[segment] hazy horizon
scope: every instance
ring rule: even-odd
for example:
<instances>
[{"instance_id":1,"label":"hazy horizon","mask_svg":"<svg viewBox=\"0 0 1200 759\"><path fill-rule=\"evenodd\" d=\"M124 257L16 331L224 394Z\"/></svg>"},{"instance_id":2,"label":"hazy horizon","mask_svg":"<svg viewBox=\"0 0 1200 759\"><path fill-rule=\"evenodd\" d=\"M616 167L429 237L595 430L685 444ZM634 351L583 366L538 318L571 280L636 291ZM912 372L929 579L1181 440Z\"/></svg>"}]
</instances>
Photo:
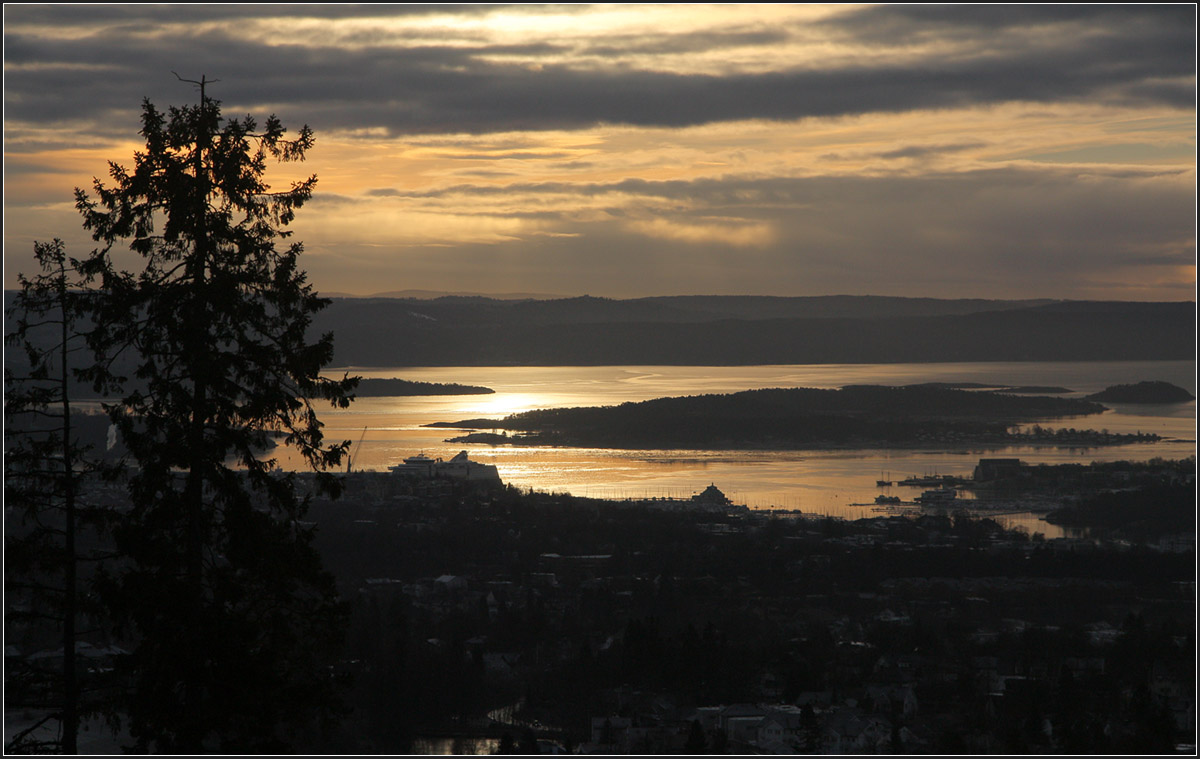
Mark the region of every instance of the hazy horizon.
<instances>
[{"instance_id":1,"label":"hazy horizon","mask_svg":"<svg viewBox=\"0 0 1200 759\"><path fill-rule=\"evenodd\" d=\"M350 292L318 289L317 295L328 298L371 299L389 298L417 300L447 298L481 298L495 300L570 300L588 298L617 301L676 298L788 298L805 299L873 298L890 299L956 301L1036 302L1045 301L1074 302L1090 302L1099 301L1141 303L1196 303L1195 292L1176 299L1158 298L1138 298L1116 299L1050 297L1009 298L983 296L969 297L962 296L884 295L873 293L830 292L801 295L780 293L716 292L691 292L657 293L645 295L610 295L598 292L550 293L501 292L476 290L468 291L433 290L413 288L397 291L365 292ZM16 292L19 288L5 287L6 294Z\"/></svg>"},{"instance_id":2,"label":"hazy horizon","mask_svg":"<svg viewBox=\"0 0 1200 759\"><path fill-rule=\"evenodd\" d=\"M290 228L307 249L301 261L317 291L360 295L409 290L623 298L691 294L795 296L841 294L947 298L1178 301L1195 298L1195 7L1183 5L980 6L654 5L553 6L121 5L5 5L5 288L33 267L33 243L59 237L77 257L94 247L74 210L73 189L107 179L108 161L131 165L145 96L161 109L193 103L196 88L177 80L207 78L227 117L277 115L291 131L310 125L317 141L304 164L270 165L266 178L276 189L314 173L319 183Z\"/></svg>"},{"instance_id":3,"label":"hazy horizon","mask_svg":"<svg viewBox=\"0 0 1200 759\"><path fill-rule=\"evenodd\" d=\"M610 300L632 300L662 298L758 298L892 298L945 300L1024 301L1090 301L1099 299L1085 298L1023 298L1019 297L1007 298L980 296L971 298L912 295L882 295L874 293L859 293L837 292L802 295L789 294L732 292L728 293L699 292L660 293L648 295L608 295L596 292L552 293L526 293L467 291L444 291L411 289L399 291L349 293L340 291L319 291L320 296L335 298L363 298L434 299L444 297L477 297L498 300L564 300L584 298L592 298ZM1157 299L1121 299L1130 302L1196 302L1193 295L1175 300Z\"/></svg>"}]
</instances>

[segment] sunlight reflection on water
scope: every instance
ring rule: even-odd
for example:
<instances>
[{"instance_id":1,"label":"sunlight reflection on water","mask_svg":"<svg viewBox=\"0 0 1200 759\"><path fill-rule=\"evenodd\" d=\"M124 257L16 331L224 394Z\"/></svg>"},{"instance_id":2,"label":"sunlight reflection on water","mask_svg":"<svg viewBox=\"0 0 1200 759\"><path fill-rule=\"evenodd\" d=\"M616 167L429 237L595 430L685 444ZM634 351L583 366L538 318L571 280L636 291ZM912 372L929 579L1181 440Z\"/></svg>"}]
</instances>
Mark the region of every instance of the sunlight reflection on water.
<instances>
[{"instance_id":1,"label":"sunlight reflection on water","mask_svg":"<svg viewBox=\"0 0 1200 759\"><path fill-rule=\"evenodd\" d=\"M853 518L874 515L870 507L877 495L898 495L907 501L920 494L920 488L876 487L875 480L939 474L968 475L982 456L1018 457L1029 463L1059 463L1183 457L1195 454L1195 402L1167 406L1117 405L1101 415L1043 422L1043 426L1152 432L1171 439L1156 443L1084 449L1014 447L1001 449L809 451L640 451L552 448L519 448L444 443L456 430L422 428L423 423L499 417L536 408L621 404L668 396L724 393L767 387L840 387L850 384L911 384L927 382L965 382L1009 386L1064 386L1074 391L1063 397L1079 397L1113 385L1160 379L1195 391L1195 363L1191 362L1022 362L922 364L699 367L446 367L348 368L352 375L486 386L497 391L491 395L361 398L347 410L319 410L329 440L364 440L354 456L355 468L382 470L418 452L446 458L466 448L473 459L496 465L504 481L523 488L605 498L684 497L714 483L735 501L756 508L783 508ZM1062 531L1033 518L1007 517L1053 537ZM288 469L299 463L281 449L275 454Z\"/></svg>"}]
</instances>

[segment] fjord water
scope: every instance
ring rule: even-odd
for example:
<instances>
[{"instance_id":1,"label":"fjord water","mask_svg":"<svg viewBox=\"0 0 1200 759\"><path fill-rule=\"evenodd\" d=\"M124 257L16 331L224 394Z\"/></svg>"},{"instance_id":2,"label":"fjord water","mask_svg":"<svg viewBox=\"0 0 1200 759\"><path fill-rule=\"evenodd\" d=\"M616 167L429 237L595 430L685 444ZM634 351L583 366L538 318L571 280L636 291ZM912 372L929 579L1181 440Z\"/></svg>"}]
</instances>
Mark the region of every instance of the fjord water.
<instances>
[{"instance_id":1,"label":"fjord water","mask_svg":"<svg viewBox=\"0 0 1200 759\"><path fill-rule=\"evenodd\" d=\"M422 428L422 424L504 416L536 408L612 405L668 396L697 395L776 387L837 388L853 384L903 385L928 382L975 383L992 386L1062 386L1072 391L1062 397L1079 397L1118 384L1160 379L1196 392L1194 361L1154 361L1150 362L1032 362L735 366L437 367L348 367L343 370L365 377L488 386L497 392L487 395L359 398L346 410L317 410L330 440L352 440L355 470L382 470L416 453L448 457L466 448L473 459L496 465L504 481L519 487L605 498L688 496L713 482L735 501L756 508L783 508L850 518L875 515L865 505L881 494L901 495L906 501L919 494L914 488L877 488L875 480L934 474L969 474L980 456L1005 456L1036 464L1188 457L1196 453L1196 402L1165 405L1112 404L1104 414L1044 421L1043 426L1152 432L1164 437L1160 442L1091 448L1034 447L807 451L719 451L663 450L645 451L468 445L443 442L461 433L454 430ZM1051 536L1060 533L1053 527L1030 517L1028 526Z\"/></svg>"}]
</instances>

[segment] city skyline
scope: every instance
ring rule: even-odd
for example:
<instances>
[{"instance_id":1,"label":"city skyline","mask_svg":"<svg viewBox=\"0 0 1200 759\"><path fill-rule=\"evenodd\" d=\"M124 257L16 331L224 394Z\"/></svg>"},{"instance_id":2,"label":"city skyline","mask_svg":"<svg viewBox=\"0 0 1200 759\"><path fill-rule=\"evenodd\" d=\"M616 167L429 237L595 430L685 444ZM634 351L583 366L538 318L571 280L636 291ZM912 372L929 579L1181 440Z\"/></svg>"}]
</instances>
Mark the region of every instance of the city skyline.
<instances>
[{"instance_id":1,"label":"city skyline","mask_svg":"<svg viewBox=\"0 0 1200 759\"><path fill-rule=\"evenodd\" d=\"M778 295L869 294L931 297L1188 300L1195 294L1195 6L659 6L5 5L5 288L32 268L33 242L61 237L76 257L93 247L74 209L72 190L106 178L107 161L131 165L143 96L161 109L195 102L195 88L178 80L207 77L226 117L277 115L290 130L312 126L317 143L304 164L271 166L266 177L277 187L315 173L317 191L290 228L307 249L301 261L319 291L364 295L400 289L632 297L692 293Z\"/></svg>"}]
</instances>

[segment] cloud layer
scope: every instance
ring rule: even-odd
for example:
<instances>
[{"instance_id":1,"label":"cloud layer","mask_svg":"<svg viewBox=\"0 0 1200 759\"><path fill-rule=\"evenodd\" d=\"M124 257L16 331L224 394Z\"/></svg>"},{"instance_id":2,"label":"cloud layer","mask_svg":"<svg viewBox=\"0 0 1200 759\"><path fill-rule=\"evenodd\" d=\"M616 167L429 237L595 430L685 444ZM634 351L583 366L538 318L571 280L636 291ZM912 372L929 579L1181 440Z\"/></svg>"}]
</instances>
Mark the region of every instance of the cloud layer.
<instances>
[{"instance_id":1,"label":"cloud layer","mask_svg":"<svg viewBox=\"0 0 1200 759\"><path fill-rule=\"evenodd\" d=\"M403 23L438 9L296 7L279 11L241 6L176 6L139 13L135 7L83 9L69 14L59 7L9 7L6 49L8 119L35 124L98 120L139 102L146 90L183 96L168 72L222 79L221 96L226 102L251 107L280 104L321 128L382 128L393 134L505 131L587 127L602 123L673 127L750 119L790 119L1004 103L1080 101L1187 108L1194 105L1194 13L1191 7L922 7L890 6L843 13L816 23L840 53L823 58L806 53L813 27L794 20L779 27L748 23L745 29L567 38L566 42L505 42L502 30L440 42L424 28ZM773 70L687 72L669 69L674 59L749 48L777 49L781 54ZM312 29L350 21L371 22L333 35L317 35ZM486 8L454 7L454 13L486 14ZM97 30L87 31L91 13Z\"/></svg>"},{"instance_id":2,"label":"cloud layer","mask_svg":"<svg viewBox=\"0 0 1200 759\"><path fill-rule=\"evenodd\" d=\"M12 286L14 251L55 235L86 246L70 208L70 190L105 171L105 160L129 161L143 96L161 106L186 102L195 94L170 73L221 80L213 89L229 115L277 113L289 125L310 124L319 138L308 168L321 177L316 201L302 212L296 230L311 251L308 268L323 289L365 292L409 287L634 295L687 292L872 292L921 295L1184 298L1194 289L1195 6L672 6L10 5L5 8L6 286Z\"/></svg>"}]
</instances>

